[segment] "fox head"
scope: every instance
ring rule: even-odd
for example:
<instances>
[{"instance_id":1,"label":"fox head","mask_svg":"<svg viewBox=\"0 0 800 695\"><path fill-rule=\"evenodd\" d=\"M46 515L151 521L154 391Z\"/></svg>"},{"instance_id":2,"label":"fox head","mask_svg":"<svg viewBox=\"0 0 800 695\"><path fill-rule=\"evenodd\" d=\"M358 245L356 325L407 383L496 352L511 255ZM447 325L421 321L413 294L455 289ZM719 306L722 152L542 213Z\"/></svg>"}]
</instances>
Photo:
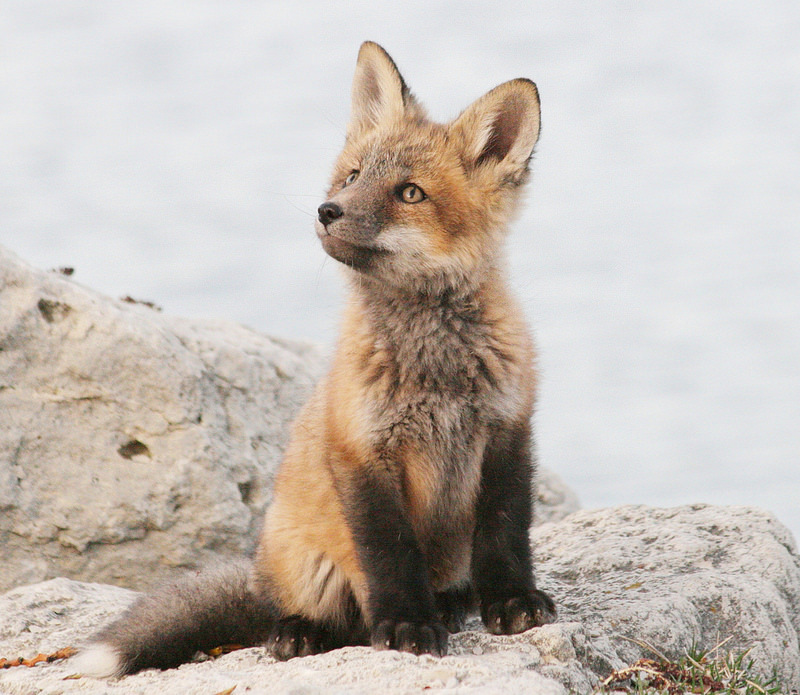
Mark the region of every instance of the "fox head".
<instances>
[{"instance_id":1,"label":"fox head","mask_svg":"<svg viewBox=\"0 0 800 695\"><path fill-rule=\"evenodd\" d=\"M481 97L448 124L433 123L408 88L391 57L376 43L364 42L359 53L352 90L352 105L345 146L335 165L327 200L319 207L316 231L327 254L361 274L400 288L431 290L462 286L493 265L528 174L529 161L539 135L540 114L537 86L526 78L505 82Z\"/></svg>"}]
</instances>

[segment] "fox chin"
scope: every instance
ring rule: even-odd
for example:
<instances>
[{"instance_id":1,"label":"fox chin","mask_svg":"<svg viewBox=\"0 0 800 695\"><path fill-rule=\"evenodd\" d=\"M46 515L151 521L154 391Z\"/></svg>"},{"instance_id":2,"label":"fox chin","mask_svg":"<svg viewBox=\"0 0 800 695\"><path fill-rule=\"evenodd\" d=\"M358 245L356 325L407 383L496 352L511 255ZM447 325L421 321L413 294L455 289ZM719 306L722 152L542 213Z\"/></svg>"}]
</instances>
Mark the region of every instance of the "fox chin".
<instances>
[{"instance_id":1,"label":"fox chin","mask_svg":"<svg viewBox=\"0 0 800 695\"><path fill-rule=\"evenodd\" d=\"M264 646L279 660L352 645L441 656L447 652L448 634L462 629L466 614L477 609L489 633L514 634L556 619L555 603L535 585L529 537L533 499L532 420L537 382L533 344L521 311L507 287L503 245L523 192L540 127L539 96L533 81L517 79L498 85L445 125L430 121L390 57L377 43L365 42L359 52L352 89L352 106L344 147L335 164L326 201L319 206L315 229L325 252L341 263L350 290L332 366L295 422L254 559L189 575L139 599L117 620L100 631L77 658L82 674L113 677L150 667L171 668L220 645Z\"/></svg>"}]
</instances>

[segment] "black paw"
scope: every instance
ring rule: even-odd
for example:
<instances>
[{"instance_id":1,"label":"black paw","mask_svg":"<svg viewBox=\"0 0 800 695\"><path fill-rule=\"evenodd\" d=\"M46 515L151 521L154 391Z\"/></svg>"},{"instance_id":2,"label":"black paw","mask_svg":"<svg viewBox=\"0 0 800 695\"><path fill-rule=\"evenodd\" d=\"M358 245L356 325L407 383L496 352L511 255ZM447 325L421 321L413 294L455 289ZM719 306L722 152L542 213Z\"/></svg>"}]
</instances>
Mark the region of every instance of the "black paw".
<instances>
[{"instance_id":1,"label":"black paw","mask_svg":"<svg viewBox=\"0 0 800 695\"><path fill-rule=\"evenodd\" d=\"M318 654L333 648L329 633L323 626L298 616L292 616L277 621L265 645L269 653L277 659L282 661L298 656L304 656Z\"/></svg>"},{"instance_id":2,"label":"black paw","mask_svg":"<svg viewBox=\"0 0 800 695\"><path fill-rule=\"evenodd\" d=\"M488 631L493 634L514 634L555 621L556 616L556 608L554 603L548 595L541 591L534 589L529 594L491 602L481 608L482 619Z\"/></svg>"},{"instance_id":3,"label":"black paw","mask_svg":"<svg viewBox=\"0 0 800 695\"><path fill-rule=\"evenodd\" d=\"M444 656L447 652L447 646L448 632L444 625L437 621L422 623L403 622L392 620L382 620L374 628L371 635L371 645L378 650L394 649L415 654L431 654L435 656Z\"/></svg>"},{"instance_id":4,"label":"black paw","mask_svg":"<svg viewBox=\"0 0 800 695\"><path fill-rule=\"evenodd\" d=\"M450 633L457 633L464 629L469 611L474 608L474 599L471 587L467 586L463 588L456 588L437 593L435 597L437 615Z\"/></svg>"}]
</instances>

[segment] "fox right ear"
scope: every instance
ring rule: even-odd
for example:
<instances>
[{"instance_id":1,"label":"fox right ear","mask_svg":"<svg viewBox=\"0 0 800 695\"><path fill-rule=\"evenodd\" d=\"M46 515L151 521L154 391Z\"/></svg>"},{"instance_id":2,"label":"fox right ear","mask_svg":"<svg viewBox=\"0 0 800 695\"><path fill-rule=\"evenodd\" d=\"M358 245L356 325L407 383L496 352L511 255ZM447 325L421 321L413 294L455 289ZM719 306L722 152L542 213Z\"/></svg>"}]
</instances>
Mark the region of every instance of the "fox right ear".
<instances>
[{"instance_id":1,"label":"fox right ear","mask_svg":"<svg viewBox=\"0 0 800 695\"><path fill-rule=\"evenodd\" d=\"M384 49L375 43L367 41L362 44L359 52L352 89L352 103L350 120L347 131L347 137L373 128L388 119L399 119L403 114L407 106L416 105L414 99L392 59Z\"/></svg>"},{"instance_id":2,"label":"fox right ear","mask_svg":"<svg viewBox=\"0 0 800 695\"><path fill-rule=\"evenodd\" d=\"M502 178L509 175L511 181L527 171L528 164L539 135L540 125L540 109L538 91L534 83L526 79L515 79L500 85L483 96L467 108L450 127L450 132L460 144L466 166L471 169L484 165L498 168L497 174Z\"/></svg>"}]
</instances>

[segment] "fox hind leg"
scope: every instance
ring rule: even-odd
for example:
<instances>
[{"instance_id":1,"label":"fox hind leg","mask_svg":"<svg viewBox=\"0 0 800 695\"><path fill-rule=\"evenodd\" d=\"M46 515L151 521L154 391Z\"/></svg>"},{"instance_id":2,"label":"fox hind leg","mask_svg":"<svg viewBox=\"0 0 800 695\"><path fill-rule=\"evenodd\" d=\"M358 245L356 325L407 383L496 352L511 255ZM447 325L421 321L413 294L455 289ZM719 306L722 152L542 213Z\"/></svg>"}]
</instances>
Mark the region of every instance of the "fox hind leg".
<instances>
[{"instance_id":1,"label":"fox hind leg","mask_svg":"<svg viewBox=\"0 0 800 695\"><path fill-rule=\"evenodd\" d=\"M436 610L440 620L451 634L464 630L467 617L471 610L475 608L475 597L471 585L453 587L435 593Z\"/></svg>"},{"instance_id":2,"label":"fox hind leg","mask_svg":"<svg viewBox=\"0 0 800 695\"><path fill-rule=\"evenodd\" d=\"M346 646L367 644L366 634L354 628L346 629L332 626L297 615L292 615L276 621L265 644L268 652L275 658L282 661L295 657L319 654Z\"/></svg>"}]
</instances>

